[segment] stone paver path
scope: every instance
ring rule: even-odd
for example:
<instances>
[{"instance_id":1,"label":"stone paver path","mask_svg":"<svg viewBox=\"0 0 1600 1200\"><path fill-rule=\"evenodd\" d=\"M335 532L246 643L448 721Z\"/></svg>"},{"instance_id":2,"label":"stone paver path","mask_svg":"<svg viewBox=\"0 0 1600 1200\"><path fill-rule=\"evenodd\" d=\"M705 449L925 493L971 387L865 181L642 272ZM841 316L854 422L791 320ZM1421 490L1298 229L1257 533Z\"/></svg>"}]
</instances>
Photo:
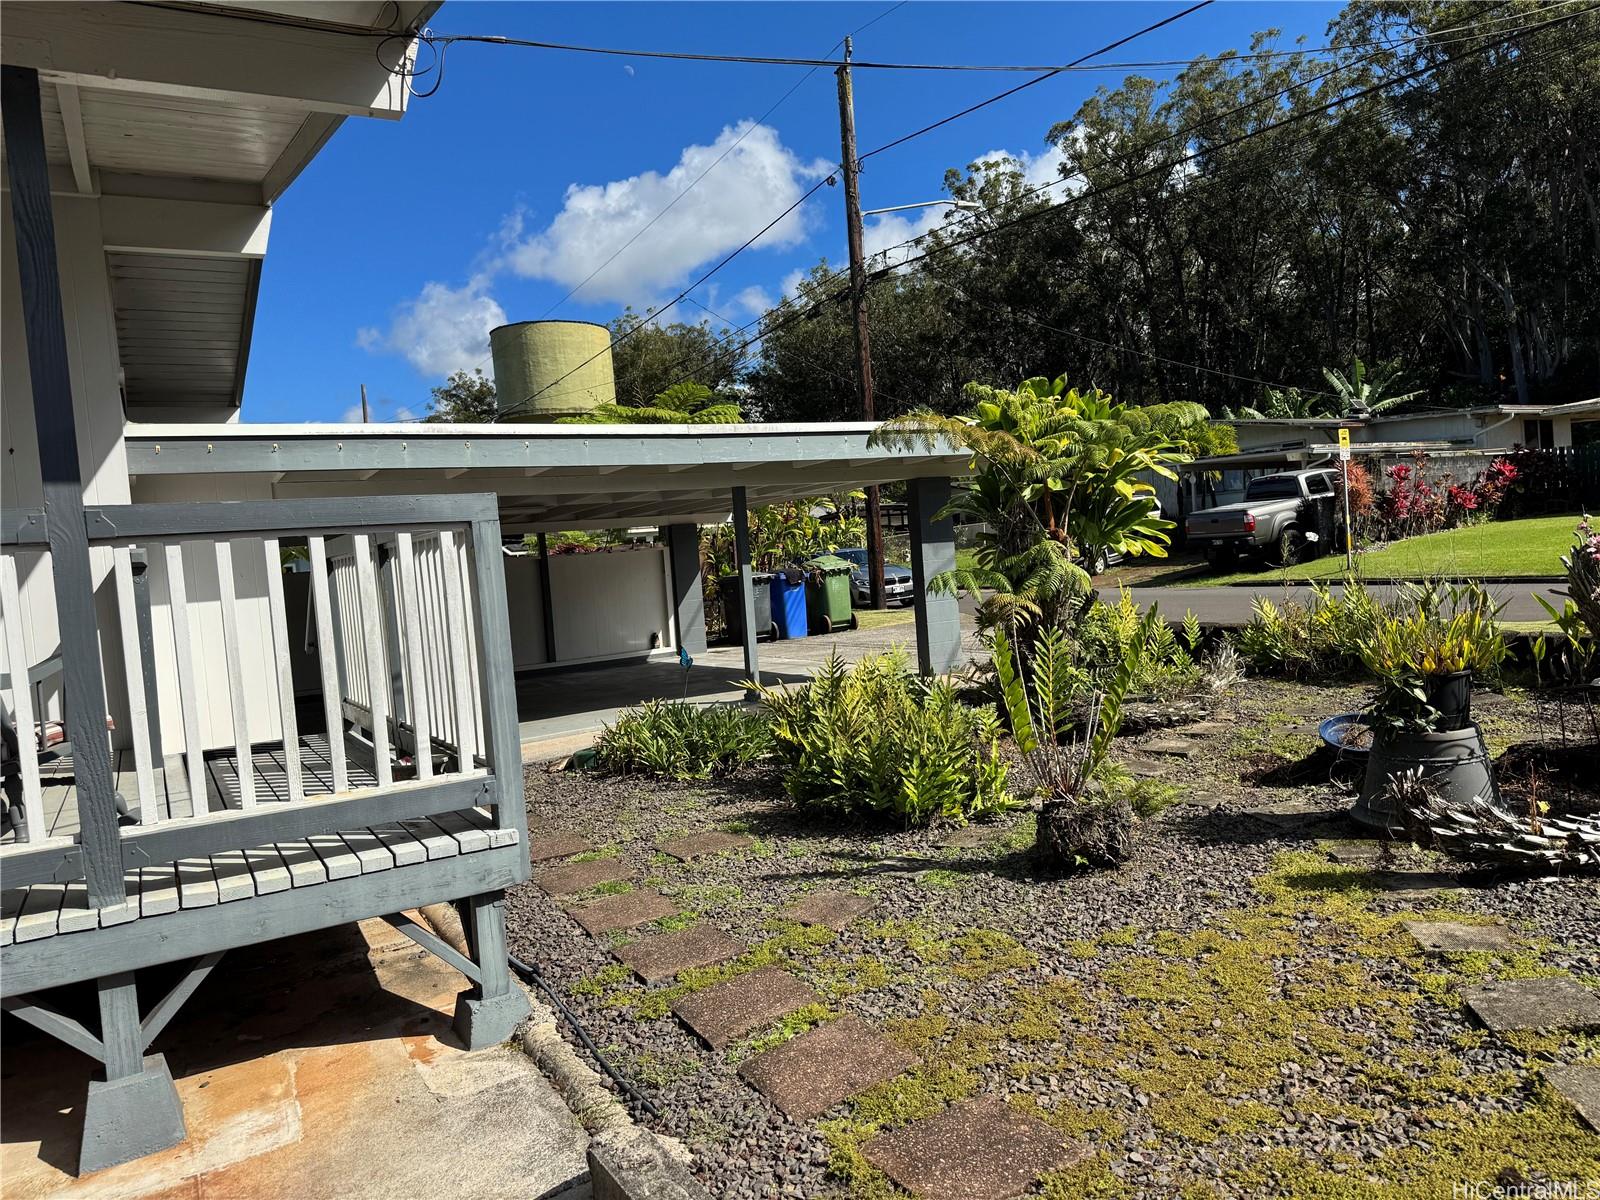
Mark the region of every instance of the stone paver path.
<instances>
[{"instance_id":1,"label":"stone paver path","mask_svg":"<svg viewBox=\"0 0 1600 1200\"><path fill-rule=\"evenodd\" d=\"M993 835L991 831L978 826L968 825L947 833L939 839L938 844L941 848L954 849L973 849L984 845Z\"/></svg>"},{"instance_id":2,"label":"stone paver path","mask_svg":"<svg viewBox=\"0 0 1600 1200\"><path fill-rule=\"evenodd\" d=\"M706 990L683 997L673 1004L672 1010L685 1024L714 1050L720 1050L740 1038L807 1005L821 1003L821 997L789 972L778 967L767 967L740 976Z\"/></svg>"},{"instance_id":3,"label":"stone paver path","mask_svg":"<svg viewBox=\"0 0 1600 1200\"><path fill-rule=\"evenodd\" d=\"M889 1042L860 1018L846 1014L745 1061L739 1072L787 1116L796 1121L808 1121L822 1115L838 1103L901 1073L915 1063L911 1056Z\"/></svg>"},{"instance_id":4,"label":"stone paver path","mask_svg":"<svg viewBox=\"0 0 1600 1200\"><path fill-rule=\"evenodd\" d=\"M1494 1032L1561 1029L1580 1030L1600 1027L1600 997L1572 979L1556 977L1505 981L1462 990L1462 997L1482 1023Z\"/></svg>"},{"instance_id":5,"label":"stone paver path","mask_svg":"<svg viewBox=\"0 0 1600 1200\"><path fill-rule=\"evenodd\" d=\"M1600 1133L1600 1067L1574 1064L1548 1065L1543 1071L1543 1075L1553 1088L1572 1104L1584 1121L1593 1129Z\"/></svg>"},{"instance_id":6,"label":"stone paver path","mask_svg":"<svg viewBox=\"0 0 1600 1200\"><path fill-rule=\"evenodd\" d=\"M1140 752L1170 757L1191 758L1200 750L1196 743L1183 739L1169 738L1152 741L1139 746Z\"/></svg>"},{"instance_id":7,"label":"stone paver path","mask_svg":"<svg viewBox=\"0 0 1600 1200\"><path fill-rule=\"evenodd\" d=\"M862 1148L863 1155L898 1184L924 1200L1010 1200L1023 1192L1039 1174L1082 1158L1087 1150L1068 1146L1060 1132L1036 1118L1024 1114L997 1097L961 1102L935 1115L869 1141Z\"/></svg>"},{"instance_id":8,"label":"stone paver path","mask_svg":"<svg viewBox=\"0 0 1600 1200\"><path fill-rule=\"evenodd\" d=\"M530 837L530 861L537 862L567 857L595 849L590 842L578 835L566 831L552 830L538 836Z\"/></svg>"},{"instance_id":9,"label":"stone paver path","mask_svg":"<svg viewBox=\"0 0 1600 1200\"><path fill-rule=\"evenodd\" d=\"M878 902L871 897L831 890L820 890L808 893L784 906L779 913L786 919L809 925L822 926L842 932L850 922L874 908Z\"/></svg>"},{"instance_id":10,"label":"stone paver path","mask_svg":"<svg viewBox=\"0 0 1600 1200\"><path fill-rule=\"evenodd\" d=\"M1506 926L1499 924L1466 924L1451 922L1407 921L1403 925L1426 953L1446 953L1483 951L1507 951L1515 948L1512 933Z\"/></svg>"},{"instance_id":11,"label":"stone paver path","mask_svg":"<svg viewBox=\"0 0 1600 1200\"><path fill-rule=\"evenodd\" d=\"M749 848L753 843L751 836L720 831L709 831L688 835L661 843L658 849L685 862L700 856Z\"/></svg>"},{"instance_id":12,"label":"stone paver path","mask_svg":"<svg viewBox=\"0 0 1600 1200\"><path fill-rule=\"evenodd\" d=\"M1378 861L1382 854L1381 844L1374 840L1341 839L1322 842L1320 846L1331 861L1343 865L1367 866Z\"/></svg>"},{"instance_id":13,"label":"stone paver path","mask_svg":"<svg viewBox=\"0 0 1600 1200\"><path fill-rule=\"evenodd\" d=\"M1125 769L1136 777L1147 778L1158 778L1167 774L1168 765L1144 759L1128 759L1121 764Z\"/></svg>"},{"instance_id":14,"label":"stone paver path","mask_svg":"<svg viewBox=\"0 0 1600 1200\"><path fill-rule=\"evenodd\" d=\"M592 936L614 931L633 928L665 917L677 915L680 911L677 906L655 891L640 890L620 895L608 896L585 904L568 906L567 911Z\"/></svg>"},{"instance_id":15,"label":"stone paver path","mask_svg":"<svg viewBox=\"0 0 1600 1200\"><path fill-rule=\"evenodd\" d=\"M634 872L616 860L592 860L536 870L533 879L547 894L554 896L566 895L587 890L603 883L624 881L633 878Z\"/></svg>"},{"instance_id":16,"label":"stone paver path","mask_svg":"<svg viewBox=\"0 0 1600 1200\"><path fill-rule=\"evenodd\" d=\"M712 926L701 923L677 931L654 935L614 949L613 953L620 961L631 968L647 985L668 979L689 968L706 966L730 960L745 952L749 947Z\"/></svg>"}]
</instances>

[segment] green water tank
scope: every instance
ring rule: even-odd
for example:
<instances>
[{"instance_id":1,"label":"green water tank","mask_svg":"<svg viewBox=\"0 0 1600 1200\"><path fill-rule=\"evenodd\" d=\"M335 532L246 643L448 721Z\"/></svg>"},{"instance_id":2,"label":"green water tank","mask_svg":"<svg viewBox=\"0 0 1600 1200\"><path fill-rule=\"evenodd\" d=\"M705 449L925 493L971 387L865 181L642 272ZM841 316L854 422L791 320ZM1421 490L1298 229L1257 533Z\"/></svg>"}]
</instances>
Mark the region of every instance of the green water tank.
<instances>
[{"instance_id":1,"label":"green water tank","mask_svg":"<svg viewBox=\"0 0 1600 1200\"><path fill-rule=\"evenodd\" d=\"M586 322L552 320L515 323L497 327L490 334L498 409L502 421L537 422L586 413L600 405L616 402L610 330L602 325Z\"/></svg>"}]
</instances>

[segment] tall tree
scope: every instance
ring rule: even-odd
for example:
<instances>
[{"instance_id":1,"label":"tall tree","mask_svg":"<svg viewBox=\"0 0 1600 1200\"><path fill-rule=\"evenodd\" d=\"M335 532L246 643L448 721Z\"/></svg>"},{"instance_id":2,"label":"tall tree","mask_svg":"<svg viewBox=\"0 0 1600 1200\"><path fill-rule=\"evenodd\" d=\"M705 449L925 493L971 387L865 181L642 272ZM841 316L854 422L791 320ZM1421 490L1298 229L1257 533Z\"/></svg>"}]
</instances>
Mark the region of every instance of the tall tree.
<instances>
[{"instance_id":1,"label":"tall tree","mask_svg":"<svg viewBox=\"0 0 1600 1200\"><path fill-rule=\"evenodd\" d=\"M674 385L686 382L701 384L715 394L735 391L741 379L741 360L737 351L738 339L729 338L729 330L714 331L708 320L695 324L679 322L663 324L629 308L609 325L614 343L612 352L618 403L625 406L650 407L654 398Z\"/></svg>"},{"instance_id":2,"label":"tall tree","mask_svg":"<svg viewBox=\"0 0 1600 1200\"><path fill-rule=\"evenodd\" d=\"M463 369L452 374L443 385L433 388L428 412L424 420L431 423L491 423L495 421L497 413L495 384L478 369L469 372Z\"/></svg>"}]
</instances>

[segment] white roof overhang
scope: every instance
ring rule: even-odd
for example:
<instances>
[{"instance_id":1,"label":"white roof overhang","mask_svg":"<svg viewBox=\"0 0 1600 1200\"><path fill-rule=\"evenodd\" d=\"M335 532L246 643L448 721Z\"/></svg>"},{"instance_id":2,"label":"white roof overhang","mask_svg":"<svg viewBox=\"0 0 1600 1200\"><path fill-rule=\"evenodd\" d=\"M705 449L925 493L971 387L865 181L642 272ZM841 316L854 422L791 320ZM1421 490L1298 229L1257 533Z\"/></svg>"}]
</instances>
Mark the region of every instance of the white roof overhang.
<instances>
[{"instance_id":1,"label":"white roof overhang","mask_svg":"<svg viewBox=\"0 0 1600 1200\"><path fill-rule=\"evenodd\" d=\"M239 405L271 206L349 115L397 119L405 112L409 92L394 66L412 61L414 32L439 8L438 0L327 0L323 2L81 3L11 0L0 28L0 61L38 70L46 155L57 194L99 198L129 406L232 408Z\"/></svg>"},{"instance_id":2,"label":"white roof overhang","mask_svg":"<svg viewBox=\"0 0 1600 1200\"><path fill-rule=\"evenodd\" d=\"M526 425L129 425L125 433L130 476L207 476L214 485L220 476L269 480L275 498L492 492L499 496L503 527L510 533L682 522L712 523L727 518L733 487L744 487L753 506L918 478L963 476L971 470L971 455L948 442L909 450L869 445L872 423L847 424L590 426Z\"/></svg>"}]
</instances>

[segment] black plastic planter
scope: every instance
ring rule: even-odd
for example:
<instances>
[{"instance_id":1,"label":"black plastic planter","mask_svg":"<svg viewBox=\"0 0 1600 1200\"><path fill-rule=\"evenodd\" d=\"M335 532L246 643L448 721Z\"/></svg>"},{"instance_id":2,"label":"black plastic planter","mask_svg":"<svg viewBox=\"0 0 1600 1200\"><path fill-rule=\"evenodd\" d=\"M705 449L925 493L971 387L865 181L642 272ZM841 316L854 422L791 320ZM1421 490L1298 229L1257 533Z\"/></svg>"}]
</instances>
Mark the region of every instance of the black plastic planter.
<instances>
[{"instance_id":1,"label":"black plastic planter","mask_svg":"<svg viewBox=\"0 0 1600 1200\"><path fill-rule=\"evenodd\" d=\"M1432 675L1424 677L1424 689L1430 706L1438 711L1440 729L1447 731L1455 731L1467 728L1471 723L1471 708L1472 674L1469 670L1442 675Z\"/></svg>"},{"instance_id":2,"label":"black plastic planter","mask_svg":"<svg viewBox=\"0 0 1600 1200\"><path fill-rule=\"evenodd\" d=\"M1366 775L1359 797L1350 814L1363 824L1393 831L1401 831L1405 825L1386 793L1389 780L1407 770L1421 767L1429 785L1447 800L1461 805L1479 796L1495 799L1491 760L1479 727L1470 723L1463 729L1421 733L1379 732L1368 755Z\"/></svg>"}]
</instances>

